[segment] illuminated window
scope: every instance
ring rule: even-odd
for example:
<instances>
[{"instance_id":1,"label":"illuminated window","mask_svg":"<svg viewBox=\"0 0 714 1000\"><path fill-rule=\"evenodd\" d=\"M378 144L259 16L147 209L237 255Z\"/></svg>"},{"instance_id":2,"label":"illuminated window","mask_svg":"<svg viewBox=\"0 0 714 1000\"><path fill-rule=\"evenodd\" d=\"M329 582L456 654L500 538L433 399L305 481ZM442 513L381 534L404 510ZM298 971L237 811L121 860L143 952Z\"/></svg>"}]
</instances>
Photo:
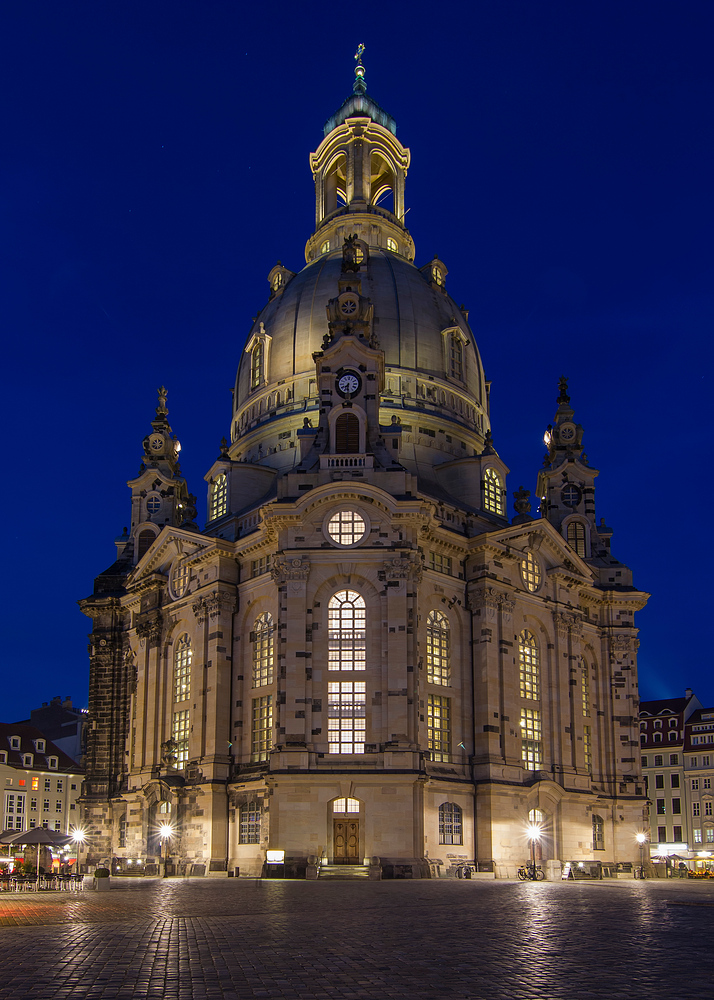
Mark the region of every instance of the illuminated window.
<instances>
[{"instance_id":1,"label":"illuminated window","mask_svg":"<svg viewBox=\"0 0 714 1000\"><path fill-rule=\"evenodd\" d=\"M241 805L239 817L239 844L256 844L260 843L260 806L258 802L255 801Z\"/></svg>"},{"instance_id":2,"label":"illuminated window","mask_svg":"<svg viewBox=\"0 0 714 1000\"><path fill-rule=\"evenodd\" d=\"M578 556L585 557L586 553L585 542L585 529L583 524L578 521L571 521L567 526L567 539L568 543Z\"/></svg>"},{"instance_id":3,"label":"illuminated window","mask_svg":"<svg viewBox=\"0 0 714 1000\"><path fill-rule=\"evenodd\" d=\"M209 521L223 516L227 511L227 478L225 474L219 474L215 479L211 485L210 494L210 504Z\"/></svg>"},{"instance_id":4,"label":"illuminated window","mask_svg":"<svg viewBox=\"0 0 714 1000\"><path fill-rule=\"evenodd\" d=\"M426 642L427 681L434 684L446 686L450 685L450 625L447 617L441 611L431 611L427 617Z\"/></svg>"},{"instance_id":5,"label":"illuminated window","mask_svg":"<svg viewBox=\"0 0 714 1000\"><path fill-rule=\"evenodd\" d=\"M590 699L589 676L587 663L584 663L582 668L581 677L581 695L582 713L584 717L588 717L590 714Z\"/></svg>"},{"instance_id":6,"label":"illuminated window","mask_svg":"<svg viewBox=\"0 0 714 1000\"><path fill-rule=\"evenodd\" d=\"M337 543L343 545L353 545L362 539L366 531L366 523L358 512L350 509L340 511L331 517L327 525L327 534Z\"/></svg>"},{"instance_id":7,"label":"illuminated window","mask_svg":"<svg viewBox=\"0 0 714 1000\"><path fill-rule=\"evenodd\" d=\"M341 681L328 683L328 742L329 754L363 754L366 731L366 686L364 682Z\"/></svg>"},{"instance_id":8,"label":"illuminated window","mask_svg":"<svg viewBox=\"0 0 714 1000\"><path fill-rule=\"evenodd\" d=\"M592 747L591 726L584 726L583 733L583 739L584 759L586 768L590 771L592 770Z\"/></svg>"},{"instance_id":9,"label":"illuminated window","mask_svg":"<svg viewBox=\"0 0 714 1000\"><path fill-rule=\"evenodd\" d=\"M542 577L540 565L538 561L532 552L528 551L525 555L521 562L521 569L524 582L527 589L531 592L536 592L540 586Z\"/></svg>"},{"instance_id":10,"label":"illuminated window","mask_svg":"<svg viewBox=\"0 0 714 1000\"><path fill-rule=\"evenodd\" d=\"M694 838L694 842L700 844L702 843L702 832L700 828L696 828L693 830Z\"/></svg>"},{"instance_id":11,"label":"illuminated window","mask_svg":"<svg viewBox=\"0 0 714 1000\"><path fill-rule=\"evenodd\" d=\"M359 800L352 798L346 798L342 797L334 800L333 805L333 813L359 813L360 809L360 805Z\"/></svg>"},{"instance_id":12,"label":"illuminated window","mask_svg":"<svg viewBox=\"0 0 714 1000\"><path fill-rule=\"evenodd\" d=\"M454 803L442 803L439 807L439 843L446 845L460 845L463 843L462 836L462 811L461 807Z\"/></svg>"},{"instance_id":13,"label":"illuminated window","mask_svg":"<svg viewBox=\"0 0 714 1000\"><path fill-rule=\"evenodd\" d=\"M330 599L328 611L328 669L347 671L365 670L366 662L366 609L364 599L356 591L344 590L337 593Z\"/></svg>"},{"instance_id":14,"label":"illuminated window","mask_svg":"<svg viewBox=\"0 0 714 1000\"><path fill-rule=\"evenodd\" d=\"M191 638L185 633L178 638L174 654L174 702L177 703L189 700L190 695L190 683L192 656Z\"/></svg>"},{"instance_id":15,"label":"illuminated window","mask_svg":"<svg viewBox=\"0 0 714 1000\"><path fill-rule=\"evenodd\" d=\"M330 248L330 243L329 241L325 241L321 244L320 253L323 254L329 252Z\"/></svg>"},{"instance_id":16,"label":"illuminated window","mask_svg":"<svg viewBox=\"0 0 714 1000\"><path fill-rule=\"evenodd\" d=\"M540 696L539 683L539 657L536 639L530 631L524 629L518 638L520 686L521 697L531 700L539 700Z\"/></svg>"},{"instance_id":17,"label":"illuminated window","mask_svg":"<svg viewBox=\"0 0 714 1000\"><path fill-rule=\"evenodd\" d=\"M274 679L274 624L272 615L268 612L263 612L256 620L251 638L253 646L253 687L256 688L272 684Z\"/></svg>"},{"instance_id":18,"label":"illuminated window","mask_svg":"<svg viewBox=\"0 0 714 1000\"><path fill-rule=\"evenodd\" d=\"M593 850L604 850L604 823L602 817L598 815L592 815L592 842Z\"/></svg>"},{"instance_id":19,"label":"illuminated window","mask_svg":"<svg viewBox=\"0 0 714 1000\"><path fill-rule=\"evenodd\" d=\"M708 827L710 828L706 828L706 843L714 843L714 828Z\"/></svg>"},{"instance_id":20,"label":"illuminated window","mask_svg":"<svg viewBox=\"0 0 714 1000\"><path fill-rule=\"evenodd\" d=\"M431 270L432 279L434 283L440 286L444 284L444 279L442 270L437 266L433 266Z\"/></svg>"},{"instance_id":21,"label":"illuminated window","mask_svg":"<svg viewBox=\"0 0 714 1000\"><path fill-rule=\"evenodd\" d=\"M432 551L430 554L430 569L446 574L451 575L452 571L452 558Z\"/></svg>"},{"instance_id":22,"label":"illuminated window","mask_svg":"<svg viewBox=\"0 0 714 1000\"><path fill-rule=\"evenodd\" d=\"M451 377L461 380L463 377L463 344L461 339L457 334L452 334L450 338L450 373Z\"/></svg>"},{"instance_id":23,"label":"illuminated window","mask_svg":"<svg viewBox=\"0 0 714 1000\"><path fill-rule=\"evenodd\" d=\"M520 727L521 725L522 759L523 767L529 770L538 770L542 763L542 727L540 711L522 708L521 713Z\"/></svg>"},{"instance_id":24,"label":"illuminated window","mask_svg":"<svg viewBox=\"0 0 714 1000\"><path fill-rule=\"evenodd\" d=\"M504 515L503 492L503 487L501 478L494 468L488 468L485 473L484 478L484 508L488 511L500 515Z\"/></svg>"},{"instance_id":25,"label":"illuminated window","mask_svg":"<svg viewBox=\"0 0 714 1000\"><path fill-rule=\"evenodd\" d=\"M427 710L427 734L430 756L433 761L450 761L450 743L451 739L450 724L450 699L442 696L428 695Z\"/></svg>"},{"instance_id":26,"label":"illuminated window","mask_svg":"<svg viewBox=\"0 0 714 1000\"><path fill-rule=\"evenodd\" d=\"M541 826L545 823L546 817L544 812L539 809L531 809L528 814L528 820L531 825L536 825Z\"/></svg>"},{"instance_id":27,"label":"illuminated window","mask_svg":"<svg viewBox=\"0 0 714 1000\"><path fill-rule=\"evenodd\" d=\"M174 596L178 599L184 595L187 589L190 577L190 571L187 565L181 563L174 566L173 570L171 583Z\"/></svg>"},{"instance_id":28,"label":"illuminated window","mask_svg":"<svg viewBox=\"0 0 714 1000\"><path fill-rule=\"evenodd\" d=\"M31 786L32 790L38 790L39 788L39 778L34 776L31 780Z\"/></svg>"},{"instance_id":29,"label":"illuminated window","mask_svg":"<svg viewBox=\"0 0 714 1000\"><path fill-rule=\"evenodd\" d=\"M173 712L172 731L172 738L174 743L175 767L182 770L188 760L189 726L189 710L181 710Z\"/></svg>"},{"instance_id":30,"label":"illuminated window","mask_svg":"<svg viewBox=\"0 0 714 1000\"><path fill-rule=\"evenodd\" d=\"M253 762L267 761L268 753L272 746L272 728L273 724L272 705L272 695L266 696L252 700L252 733L251 758Z\"/></svg>"},{"instance_id":31,"label":"illuminated window","mask_svg":"<svg viewBox=\"0 0 714 1000\"><path fill-rule=\"evenodd\" d=\"M277 272L274 276L272 280L272 288L275 292L283 285L284 278L282 272Z\"/></svg>"},{"instance_id":32,"label":"illuminated window","mask_svg":"<svg viewBox=\"0 0 714 1000\"><path fill-rule=\"evenodd\" d=\"M398 246L397 241L392 238L388 237L386 241L386 245L387 249L393 252L398 252Z\"/></svg>"}]
</instances>

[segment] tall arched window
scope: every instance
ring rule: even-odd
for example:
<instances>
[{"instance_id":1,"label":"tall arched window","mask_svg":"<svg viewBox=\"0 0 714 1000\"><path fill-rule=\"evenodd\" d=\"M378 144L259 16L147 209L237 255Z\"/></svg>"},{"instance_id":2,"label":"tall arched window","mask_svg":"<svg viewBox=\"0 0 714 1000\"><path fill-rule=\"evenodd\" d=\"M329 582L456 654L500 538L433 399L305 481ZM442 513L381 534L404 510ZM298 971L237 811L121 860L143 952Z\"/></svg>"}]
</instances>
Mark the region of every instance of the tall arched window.
<instances>
[{"instance_id":1,"label":"tall arched window","mask_svg":"<svg viewBox=\"0 0 714 1000\"><path fill-rule=\"evenodd\" d=\"M255 621L251 638L253 646L253 687L257 688L272 684L274 679L274 624L272 615L268 612L263 612Z\"/></svg>"},{"instance_id":2,"label":"tall arched window","mask_svg":"<svg viewBox=\"0 0 714 1000\"><path fill-rule=\"evenodd\" d=\"M536 639L529 630L525 629L521 632L518 641L520 680L520 691L521 697L533 700L539 700L540 696L539 673L539 657Z\"/></svg>"},{"instance_id":3,"label":"tall arched window","mask_svg":"<svg viewBox=\"0 0 714 1000\"><path fill-rule=\"evenodd\" d=\"M366 608L364 599L357 591L343 590L336 593L330 600L328 608L328 670L333 671L364 671L366 664ZM328 746L330 754L364 754L366 734L366 683L362 681L340 679L328 683Z\"/></svg>"},{"instance_id":4,"label":"tall arched window","mask_svg":"<svg viewBox=\"0 0 714 1000\"><path fill-rule=\"evenodd\" d=\"M147 529L140 532L137 541L137 560L140 560L144 556L151 546L156 537L153 531Z\"/></svg>"},{"instance_id":5,"label":"tall arched window","mask_svg":"<svg viewBox=\"0 0 714 1000\"><path fill-rule=\"evenodd\" d=\"M240 807L239 838L239 844L256 844L260 843L260 806L258 802L254 801L244 804Z\"/></svg>"},{"instance_id":6,"label":"tall arched window","mask_svg":"<svg viewBox=\"0 0 714 1000\"><path fill-rule=\"evenodd\" d=\"M335 452L341 454L354 453L358 453L360 449L360 432L359 419L355 414L343 413L337 418L335 426Z\"/></svg>"},{"instance_id":7,"label":"tall arched window","mask_svg":"<svg viewBox=\"0 0 714 1000\"><path fill-rule=\"evenodd\" d=\"M501 479L496 470L492 468L488 468L485 472L484 477L484 508L488 511L500 515L504 515L503 492L503 487Z\"/></svg>"},{"instance_id":8,"label":"tall arched window","mask_svg":"<svg viewBox=\"0 0 714 1000\"><path fill-rule=\"evenodd\" d=\"M462 811L461 807L454 803L446 802L439 805L439 843L446 845L460 845L463 843L462 834L463 825L462 818Z\"/></svg>"},{"instance_id":9,"label":"tall arched window","mask_svg":"<svg viewBox=\"0 0 714 1000\"><path fill-rule=\"evenodd\" d=\"M455 334L450 335L450 373L451 377L461 380L463 379L463 344L461 338Z\"/></svg>"},{"instance_id":10,"label":"tall arched window","mask_svg":"<svg viewBox=\"0 0 714 1000\"><path fill-rule=\"evenodd\" d=\"M189 700L190 695L190 687L192 654L191 639L185 632L177 640L174 653L174 704Z\"/></svg>"},{"instance_id":11,"label":"tall arched window","mask_svg":"<svg viewBox=\"0 0 714 1000\"><path fill-rule=\"evenodd\" d=\"M263 380L264 358L264 346L262 342L258 341L253 348L251 354L251 389L257 389Z\"/></svg>"},{"instance_id":12,"label":"tall arched window","mask_svg":"<svg viewBox=\"0 0 714 1000\"><path fill-rule=\"evenodd\" d=\"M365 601L359 593L351 590L343 590L338 592L330 599L328 611L328 669L346 671L364 670L366 662L366 610Z\"/></svg>"},{"instance_id":13,"label":"tall arched window","mask_svg":"<svg viewBox=\"0 0 714 1000\"><path fill-rule=\"evenodd\" d=\"M581 521L570 521L567 526L567 539L568 543L578 556L582 557L586 557L585 528Z\"/></svg>"},{"instance_id":14,"label":"tall arched window","mask_svg":"<svg viewBox=\"0 0 714 1000\"><path fill-rule=\"evenodd\" d=\"M221 473L215 479L211 485L210 496L210 504L209 521L223 516L227 511L227 478L225 474Z\"/></svg>"},{"instance_id":15,"label":"tall arched window","mask_svg":"<svg viewBox=\"0 0 714 1000\"><path fill-rule=\"evenodd\" d=\"M592 844L593 850L604 850L604 822L602 817L598 815L592 815L592 830L593 842Z\"/></svg>"},{"instance_id":16,"label":"tall arched window","mask_svg":"<svg viewBox=\"0 0 714 1000\"><path fill-rule=\"evenodd\" d=\"M450 685L450 628L448 619L441 611L435 610L430 612L427 618L426 640L427 678L429 683L446 686Z\"/></svg>"}]
</instances>

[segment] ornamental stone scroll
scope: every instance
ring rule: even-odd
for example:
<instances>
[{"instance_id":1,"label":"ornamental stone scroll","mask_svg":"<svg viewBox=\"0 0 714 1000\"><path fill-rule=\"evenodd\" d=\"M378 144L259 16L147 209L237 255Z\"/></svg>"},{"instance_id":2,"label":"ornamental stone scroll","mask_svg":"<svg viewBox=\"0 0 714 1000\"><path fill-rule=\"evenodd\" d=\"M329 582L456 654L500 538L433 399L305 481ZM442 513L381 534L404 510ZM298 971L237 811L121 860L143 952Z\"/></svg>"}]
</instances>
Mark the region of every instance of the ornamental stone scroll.
<instances>
[{"instance_id":1,"label":"ornamental stone scroll","mask_svg":"<svg viewBox=\"0 0 714 1000\"><path fill-rule=\"evenodd\" d=\"M311 569L309 558L305 556L290 557L282 555L274 557L271 566L271 574L276 585L282 585L289 581L307 581Z\"/></svg>"}]
</instances>

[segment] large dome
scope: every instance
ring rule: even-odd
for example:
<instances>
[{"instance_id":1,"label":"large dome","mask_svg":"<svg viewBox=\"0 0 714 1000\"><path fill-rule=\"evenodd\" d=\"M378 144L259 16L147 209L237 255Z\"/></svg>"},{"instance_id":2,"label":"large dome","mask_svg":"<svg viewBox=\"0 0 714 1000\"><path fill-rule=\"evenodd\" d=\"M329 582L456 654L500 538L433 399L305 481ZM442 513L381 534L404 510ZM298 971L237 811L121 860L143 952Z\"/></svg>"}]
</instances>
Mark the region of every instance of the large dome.
<instances>
[{"instance_id":1,"label":"large dome","mask_svg":"<svg viewBox=\"0 0 714 1000\"><path fill-rule=\"evenodd\" d=\"M428 451L428 465L481 453L489 425L487 390L480 356L466 318L444 288L434 280L432 262L422 271L398 254L372 246L359 273L361 292L373 305L373 329L385 359L385 389L380 398L380 424L388 425L394 415L404 426L412 446L401 457L408 469L413 463L422 464L420 444ZM238 369L235 389L231 456L285 470L299 462L294 432L319 411L313 354L320 351L328 328L327 305L338 293L339 282L344 279L341 249L323 255L295 275L285 274L285 280L256 319ZM251 353L262 334L265 344L265 378L256 386ZM462 345L458 371L452 374L454 340ZM442 282L445 268L438 262Z\"/></svg>"}]
</instances>

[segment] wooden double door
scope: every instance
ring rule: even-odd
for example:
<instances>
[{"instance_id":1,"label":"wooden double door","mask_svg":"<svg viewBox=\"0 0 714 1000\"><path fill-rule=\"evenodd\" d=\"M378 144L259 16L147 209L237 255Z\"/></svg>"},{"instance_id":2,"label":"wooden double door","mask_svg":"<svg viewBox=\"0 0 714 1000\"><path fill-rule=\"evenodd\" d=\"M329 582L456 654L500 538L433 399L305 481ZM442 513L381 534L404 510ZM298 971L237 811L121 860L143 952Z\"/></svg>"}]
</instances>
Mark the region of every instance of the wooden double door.
<instances>
[{"instance_id":1,"label":"wooden double door","mask_svg":"<svg viewBox=\"0 0 714 1000\"><path fill-rule=\"evenodd\" d=\"M333 819L333 859L335 864L360 864L359 847L359 820L349 818Z\"/></svg>"}]
</instances>

